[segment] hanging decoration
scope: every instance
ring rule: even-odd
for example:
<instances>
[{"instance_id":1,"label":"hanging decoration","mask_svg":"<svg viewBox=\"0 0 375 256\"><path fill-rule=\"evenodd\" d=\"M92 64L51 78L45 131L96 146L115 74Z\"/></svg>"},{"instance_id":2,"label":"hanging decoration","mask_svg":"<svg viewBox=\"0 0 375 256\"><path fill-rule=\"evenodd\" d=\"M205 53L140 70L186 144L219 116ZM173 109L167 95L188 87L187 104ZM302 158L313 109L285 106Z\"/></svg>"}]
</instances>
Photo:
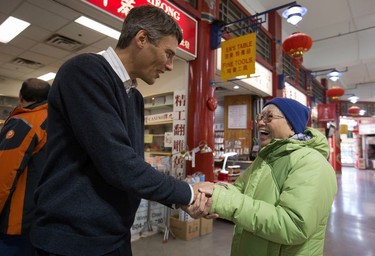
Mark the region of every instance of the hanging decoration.
<instances>
[{"instance_id":1,"label":"hanging decoration","mask_svg":"<svg viewBox=\"0 0 375 256\"><path fill-rule=\"evenodd\" d=\"M349 108L348 109L348 113L353 116L358 116L360 112L361 109L359 109L361 108L355 105L354 105Z\"/></svg>"},{"instance_id":2,"label":"hanging decoration","mask_svg":"<svg viewBox=\"0 0 375 256\"><path fill-rule=\"evenodd\" d=\"M207 101L207 105L209 109L209 110L214 111L215 111L218 105L218 102L216 98L214 97L210 97Z\"/></svg>"},{"instance_id":3,"label":"hanging decoration","mask_svg":"<svg viewBox=\"0 0 375 256\"><path fill-rule=\"evenodd\" d=\"M296 32L291 35L284 41L282 45L284 52L285 52L292 57L292 62L295 66L296 70L296 78L295 80L297 85L299 82L299 68L303 61L303 54L309 50L312 46L312 41L311 37L304 33L298 32Z\"/></svg>"},{"instance_id":4,"label":"hanging decoration","mask_svg":"<svg viewBox=\"0 0 375 256\"><path fill-rule=\"evenodd\" d=\"M338 86L334 86L332 87L326 91L326 96L328 97L333 99L331 100L337 100L337 99L345 94L345 90L342 88Z\"/></svg>"}]
</instances>

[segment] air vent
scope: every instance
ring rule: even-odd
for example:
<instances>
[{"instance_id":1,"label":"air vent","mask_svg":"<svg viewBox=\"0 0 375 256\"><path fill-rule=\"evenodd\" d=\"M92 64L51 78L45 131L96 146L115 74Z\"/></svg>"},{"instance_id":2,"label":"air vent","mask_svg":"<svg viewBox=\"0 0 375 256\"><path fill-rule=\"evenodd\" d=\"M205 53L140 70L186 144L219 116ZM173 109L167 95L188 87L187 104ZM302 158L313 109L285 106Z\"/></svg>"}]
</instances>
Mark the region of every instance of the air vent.
<instances>
[{"instance_id":1,"label":"air vent","mask_svg":"<svg viewBox=\"0 0 375 256\"><path fill-rule=\"evenodd\" d=\"M25 59L21 58L15 58L12 63L16 65L18 65L26 67L33 69L37 69L42 67L45 66L41 63L30 60Z\"/></svg>"},{"instance_id":2,"label":"air vent","mask_svg":"<svg viewBox=\"0 0 375 256\"><path fill-rule=\"evenodd\" d=\"M46 41L45 43L49 45L54 46L61 49L66 50L73 51L78 49L84 46L83 44L79 42L69 38L59 35L55 34Z\"/></svg>"}]
</instances>

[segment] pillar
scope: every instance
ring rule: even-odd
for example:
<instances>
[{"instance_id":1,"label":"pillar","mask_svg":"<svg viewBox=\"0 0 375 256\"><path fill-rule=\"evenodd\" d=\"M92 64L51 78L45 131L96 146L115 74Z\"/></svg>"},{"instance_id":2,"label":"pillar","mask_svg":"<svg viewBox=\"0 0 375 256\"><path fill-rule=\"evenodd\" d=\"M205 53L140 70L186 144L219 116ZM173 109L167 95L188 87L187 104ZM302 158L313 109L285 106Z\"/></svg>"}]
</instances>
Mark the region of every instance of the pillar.
<instances>
[{"instance_id":1,"label":"pillar","mask_svg":"<svg viewBox=\"0 0 375 256\"><path fill-rule=\"evenodd\" d=\"M272 82L273 92L273 97L283 97L284 79L283 67L282 44L282 23L281 16L275 11L268 14L268 20L269 20L268 24L269 28L268 30L271 34L273 38L273 52L275 53L272 57L272 65L276 68L272 72L272 76L273 84Z\"/></svg>"},{"instance_id":2,"label":"pillar","mask_svg":"<svg viewBox=\"0 0 375 256\"><path fill-rule=\"evenodd\" d=\"M210 17L217 17L219 1L198 1L198 10L200 11L202 19L198 20L197 58L189 63L189 79L188 102L188 122L187 143L190 150L198 146L201 141L206 141L209 147L214 149L214 112L208 108L207 103L209 98L214 97L215 89L212 85L215 78L215 72L216 68L215 57L216 51L211 49L210 42ZM191 161L187 161L186 168L186 174L190 175L196 172L201 172L205 175L206 181L214 181L214 160L213 153L196 153L195 158L195 166L193 169ZM207 2L213 2L210 6Z\"/></svg>"}]
</instances>

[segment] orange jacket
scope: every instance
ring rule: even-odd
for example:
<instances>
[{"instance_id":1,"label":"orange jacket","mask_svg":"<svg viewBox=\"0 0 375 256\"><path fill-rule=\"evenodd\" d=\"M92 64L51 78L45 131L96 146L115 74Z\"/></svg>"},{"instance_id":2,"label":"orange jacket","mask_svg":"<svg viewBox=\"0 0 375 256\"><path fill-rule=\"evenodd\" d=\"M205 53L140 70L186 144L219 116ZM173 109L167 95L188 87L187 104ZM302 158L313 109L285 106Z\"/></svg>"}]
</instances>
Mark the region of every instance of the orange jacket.
<instances>
[{"instance_id":1,"label":"orange jacket","mask_svg":"<svg viewBox=\"0 0 375 256\"><path fill-rule=\"evenodd\" d=\"M34 191L39 180L45 161L44 147L47 137L46 131L47 107L47 102L32 104L26 108L16 107L6 121L0 133L0 233L11 235L17 235L29 230L32 221L34 209Z\"/></svg>"}]
</instances>

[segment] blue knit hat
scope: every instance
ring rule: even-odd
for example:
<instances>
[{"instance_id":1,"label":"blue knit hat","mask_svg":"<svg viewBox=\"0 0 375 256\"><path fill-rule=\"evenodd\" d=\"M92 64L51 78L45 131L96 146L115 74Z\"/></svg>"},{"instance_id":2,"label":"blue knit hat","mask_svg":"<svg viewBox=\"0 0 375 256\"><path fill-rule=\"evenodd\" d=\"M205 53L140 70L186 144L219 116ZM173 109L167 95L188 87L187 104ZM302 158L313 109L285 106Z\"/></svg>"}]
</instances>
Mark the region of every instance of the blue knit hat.
<instances>
[{"instance_id":1,"label":"blue knit hat","mask_svg":"<svg viewBox=\"0 0 375 256\"><path fill-rule=\"evenodd\" d=\"M269 101L265 104L263 108L268 105L272 104L278 107L281 111L293 129L297 134L302 133L306 127L309 117L309 112L310 114L309 108L308 108L302 104L295 100L287 98L273 98L273 99Z\"/></svg>"}]
</instances>

